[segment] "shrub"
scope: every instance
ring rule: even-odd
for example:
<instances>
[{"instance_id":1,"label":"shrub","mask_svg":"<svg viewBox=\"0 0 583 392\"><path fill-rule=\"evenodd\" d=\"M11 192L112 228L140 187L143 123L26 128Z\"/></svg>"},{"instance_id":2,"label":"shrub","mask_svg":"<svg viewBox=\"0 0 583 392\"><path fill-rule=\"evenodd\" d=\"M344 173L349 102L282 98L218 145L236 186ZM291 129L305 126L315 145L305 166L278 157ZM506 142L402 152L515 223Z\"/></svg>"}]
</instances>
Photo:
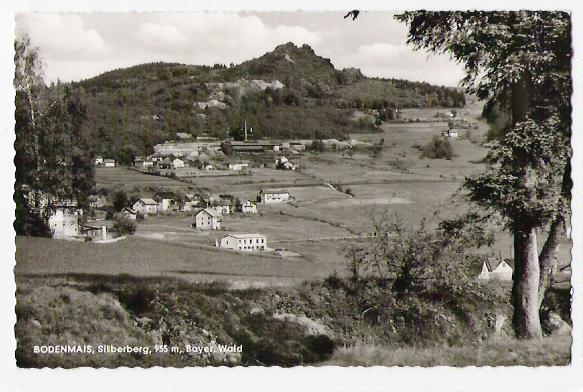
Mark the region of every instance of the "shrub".
<instances>
[{"instance_id":1,"label":"shrub","mask_svg":"<svg viewBox=\"0 0 583 392\"><path fill-rule=\"evenodd\" d=\"M438 136L434 136L429 143L422 147L422 158L441 159L446 159L450 160L453 156L453 149L448 139L443 137Z\"/></svg>"},{"instance_id":2,"label":"shrub","mask_svg":"<svg viewBox=\"0 0 583 392\"><path fill-rule=\"evenodd\" d=\"M121 236L122 235L130 235L134 233L136 229L136 225L134 221L131 220L126 217L121 217L117 218L111 230Z\"/></svg>"},{"instance_id":3,"label":"shrub","mask_svg":"<svg viewBox=\"0 0 583 392\"><path fill-rule=\"evenodd\" d=\"M112 204L114 209L119 212L120 211L125 207L127 206L128 202L128 197L126 192L122 190L119 190L114 193L113 200Z\"/></svg>"}]
</instances>

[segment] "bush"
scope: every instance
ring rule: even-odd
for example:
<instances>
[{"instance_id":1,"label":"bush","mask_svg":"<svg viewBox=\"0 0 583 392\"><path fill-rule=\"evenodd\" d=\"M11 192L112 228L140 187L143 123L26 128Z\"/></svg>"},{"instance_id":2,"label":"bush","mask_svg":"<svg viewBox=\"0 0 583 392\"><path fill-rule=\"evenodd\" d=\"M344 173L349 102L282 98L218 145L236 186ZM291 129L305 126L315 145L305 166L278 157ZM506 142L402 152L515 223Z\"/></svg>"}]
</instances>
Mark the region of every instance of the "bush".
<instances>
[{"instance_id":1,"label":"bush","mask_svg":"<svg viewBox=\"0 0 583 392\"><path fill-rule=\"evenodd\" d=\"M121 217L117 218L112 228L112 231L116 233L120 236L125 235L129 235L134 234L135 230L136 230L136 226L135 222L125 217Z\"/></svg>"},{"instance_id":2,"label":"bush","mask_svg":"<svg viewBox=\"0 0 583 392\"><path fill-rule=\"evenodd\" d=\"M438 136L434 136L429 143L422 147L422 158L441 159L446 159L450 160L453 156L453 149L448 139L443 137Z\"/></svg>"},{"instance_id":3,"label":"bush","mask_svg":"<svg viewBox=\"0 0 583 392\"><path fill-rule=\"evenodd\" d=\"M113 200L112 204L114 209L119 212L120 211L127 206L128 202L128 197L126 192L122 190L119 190L114 193Z\"/></svg>"}]
</instances>

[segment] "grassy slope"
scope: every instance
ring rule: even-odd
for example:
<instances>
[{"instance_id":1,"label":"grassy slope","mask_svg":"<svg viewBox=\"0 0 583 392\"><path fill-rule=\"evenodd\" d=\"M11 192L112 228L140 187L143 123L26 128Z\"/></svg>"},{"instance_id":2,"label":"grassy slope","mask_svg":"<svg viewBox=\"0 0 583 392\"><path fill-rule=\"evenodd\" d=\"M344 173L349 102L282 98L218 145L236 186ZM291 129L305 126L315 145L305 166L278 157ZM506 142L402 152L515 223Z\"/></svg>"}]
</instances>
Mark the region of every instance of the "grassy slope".
<instances>
[{"instance_id":1,"label":"grassy slope","mask_svg":"<svg viewBox=\"0 0 583 392\"><path fill-rule=\"evenodd\" d=\"M425 367L436 366L454 366L458 367L469 366L562 366L570 364L570 350L572 342L571 336L566 335L543 338L539 341L523 341L508 337L492 338L479 344L465 346L426 348L405 347L401 348L390 348L367 345L358 345L353 347L341 348L336 351L330 359L321 365L344 366L421 366Z\"/></svg>"}]
</instances>

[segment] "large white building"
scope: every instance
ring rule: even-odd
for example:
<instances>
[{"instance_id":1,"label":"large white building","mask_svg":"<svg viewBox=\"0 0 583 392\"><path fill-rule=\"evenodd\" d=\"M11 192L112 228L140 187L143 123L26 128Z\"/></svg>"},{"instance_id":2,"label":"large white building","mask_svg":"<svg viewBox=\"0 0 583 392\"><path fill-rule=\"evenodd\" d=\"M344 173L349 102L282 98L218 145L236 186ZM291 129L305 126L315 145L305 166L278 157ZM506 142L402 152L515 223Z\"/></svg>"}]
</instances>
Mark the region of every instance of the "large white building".
<instances>
[{"instance_id":1,"label":"large white building","mask_svg":"<svg viewBox=\"0 0 583 392\"><path fill-rule=\"evenodd\" d=\"M198 229L203 230L219 230L221 227L221 215L215 211L209 208L206 208L201 210L195 214L195 222L193 226Z\"/></svg>"},{"instance_id":2,"label":"large white building","mask_svg":"<svg viewBox=\"0 0 583 392\"><path fill-rule=\"evenodd\" d=\"M75 206L60 206L51 211L48 222L53 238L58 239L76 237L81 235L81 229L79 223L79 219L82 214L82 210Z\"/></svg>"},{"instance_id":3,"label":"large white building","mask_svg":"<svg viewBox=\"0 0 583 392\"><path fill-rule=\"evenodd\" d=\"M216 246L240 251L264 251L266 248L266 236L260 234L242 233L234 233L218 238L216 241Z\"/></svg>"},{"instance_id":4,"label":"large white building","mask_svg":"<svg viewBox=\"0 0 583 392\"><path fill-rule=\"evenodd\" d=\"M257 201L261 203L266 204L280 203L287 202L290 198L290 194L288 191L275 189L262 189L257 197Z\"/></svg>"}]
</instances>

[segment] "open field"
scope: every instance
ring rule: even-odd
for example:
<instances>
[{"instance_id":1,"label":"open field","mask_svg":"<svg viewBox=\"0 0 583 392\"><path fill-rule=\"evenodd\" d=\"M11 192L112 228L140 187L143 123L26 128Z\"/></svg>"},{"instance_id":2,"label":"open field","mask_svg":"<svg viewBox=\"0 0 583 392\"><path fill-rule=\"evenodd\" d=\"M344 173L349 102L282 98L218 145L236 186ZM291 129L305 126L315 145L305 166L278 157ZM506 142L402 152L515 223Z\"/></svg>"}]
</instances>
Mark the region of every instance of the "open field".
<instances>
[{"instance_id":1,"label":"open field","mask_svg":"<svg viewBox=\"0 0 583 392\"><path fill-rule=\"evenodd\" d=\"M138 171L119 166L113 168L97 167L95 170L95 179L97 188L108 187L117 187L129 190L135 187L145 187L149 186L153 187L176 188L183 188L187 187L184 183L168 177L148 175Z\"/></svg>"},{"instance_id":2,"label":"open field","mask_svg":"<svg viewBox=\"0 0 583 392\"><path fill-rule=\"evenodd\" d=\"M227 281L236 287L295 284L305 280L322 279L332 271L323 269L321 263L315 263L303 257L295 257L283 259L272 254L243 254L232 252L137 238L131 238L115 243L106 245L28 237L16 237L17 250L15 272L16 276L50 276L85 275L117 275L126 274L138 277L177 277L189 282L210 281Z\"/></svg>"}]
</instances>

